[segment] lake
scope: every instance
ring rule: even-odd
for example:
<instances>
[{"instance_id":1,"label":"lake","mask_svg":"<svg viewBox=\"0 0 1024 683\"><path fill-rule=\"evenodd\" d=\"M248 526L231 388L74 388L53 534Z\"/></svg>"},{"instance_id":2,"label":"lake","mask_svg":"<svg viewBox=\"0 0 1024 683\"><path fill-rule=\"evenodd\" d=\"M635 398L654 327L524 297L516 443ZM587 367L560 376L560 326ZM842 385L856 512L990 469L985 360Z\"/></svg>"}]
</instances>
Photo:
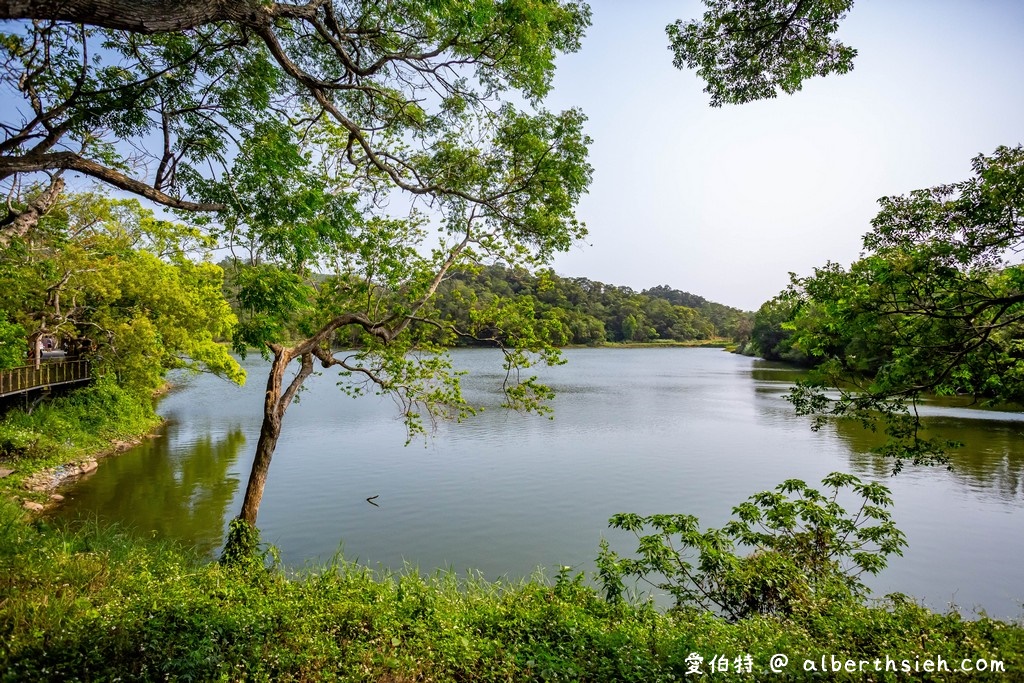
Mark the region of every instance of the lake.
<instances>
[{"instance_id":1,"label":"lake","mask_svg":"<svg viewBox=\"0 0 1024 683\"><path fill-rule=\"evenodd\" d=\"M455 351L456 365L471 372L464 380L464 393L487 410L460 424L441 424L432 438L405 445L406 433L391 399L371 396L351 400L338 389L333 373L310 378L299 402L290 409L271 469L259 520L264 541L277 545L288 567L327 561L341 549L346 558L376 567L475 570L490 579L527 577L542 567L550 577L564 564L590 573L602 537L620 552L632 551L631 535L607 530L607 518L618 512L695 514L705 527L724 524L732 508L752 494L794 477L817 483L830 471L847 471L892 487L896 523L907 535L909 547L883 574L868 581L877 594L905 592L942 611L954 603L967 613L980 609L1000 618L1020 618L1024 596L1024 414L935 406L927 410L930 428L968 444L954 455L952 470L908 466L898 477L890 477L891 463L870 454L878 438L847 422L812 432L807 418L796 417L784 396L797 371L715 349L650 348L566 350L567 365L537 371L556 391L554 419L502 411L500 353L489 349ZM96 518L125 525L140 534L181 540L212 554L218 550L228 520L238 512L260 425L266 365L257 355L244 360L250 382L241 388L208 375L186 377L158 406L167 423L158 436L119 456L104 460L95 474L64 491L67 500L53 515L59 519Z\"/></svg>"}]
</instances>

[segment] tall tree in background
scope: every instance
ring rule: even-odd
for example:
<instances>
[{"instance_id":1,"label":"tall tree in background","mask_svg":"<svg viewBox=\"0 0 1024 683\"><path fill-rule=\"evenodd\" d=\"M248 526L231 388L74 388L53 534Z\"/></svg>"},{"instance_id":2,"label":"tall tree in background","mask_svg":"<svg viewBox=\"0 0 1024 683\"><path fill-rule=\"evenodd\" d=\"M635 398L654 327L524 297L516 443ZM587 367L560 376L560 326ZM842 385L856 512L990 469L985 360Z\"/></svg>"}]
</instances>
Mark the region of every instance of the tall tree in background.
<instances>
[{"instance_id":1,"label":"tall tree in background","mask_svg":"<svg viewBox=\"0 0 1024 683\"><path fill-rule=\"evenodd\" d=\"M163 383L166 370L178 368L209 371L241 383L244 373L221 342L232 334L236 320L222 294L223 272L207 259L210 242L193 228L158 218L134 200L113 200L99 194L61 195L31 234L0 246L0 311L18 326L19 334L0 341L9 351L8 365L22 365L27 341L43 335L54 336L67 345L89 348L94 372L115 382L120 388L146 400Z\"/></svg>"},{"instance_id":2,"label":"tall tree in background","mask_svg":"<svg viewBox=\"0 0 1024 683\"><path fill-rule=\"evenodd\" d=\"M521 379L517 373L538 357L555 363L557 356L524 300L501 299L476 314L471 328L460 328L442 319L427 305L452 270L495 261L520 266L536 266L585 233L573 216L573 207L591 179L581 117L574 112L526 116L506 107L476 130L476 148L451 147L453 158L493 200L475 203L456 195L435 195L429 215L414 212L404 217L383 215L365 198L388 181L338 174L325 152L336 146L339 131L331 125L315 128L311 137L324 146L308 155L320 161L305 168L302 181L288 191L262 196L269 179L257 174L238 186L246 189L239 213L225 212L226 223L249 262L235 276L241 319L237 339L239 349L256 345L272 357L259 442L240 517L250 527L254 525L285 413L316 365L340 370L342 390L355 396L369 390L394 397L411 434L424 431L430 419L463 417L473 411L459 391L458 375L443 352L458 336L490 341L504 350L507 405L537 410L550 392L530 379ZM353 350L336 350L336 338L350 339L354 329L359 347ZM329 276L313 272L313 263L330 270ZM294 360L300 363L297 373L285 377ZM233 538L245 539L245 529L236 526ZM255 204L263 208L254 215L246 208Z\"/></svg>"},{"instance_id":3,"label":"tall tree in background","mask_svg":"<svg viewBox=\"0 0 1024 683\"><path fill-rule=\"evenodd\" d=\"M831 263L805 278L796 278L783 298L790 303L787 345L819 363L812 380L797 387L791 397L802 414L855 417L871 425L882 419L890 440L881 452L897 457L897 470L905 458L917 463L945 462L948 443L924 434L917 404L926 394L955 395L993 403L1024 404L1024 269L1018 257L1024 242L1024 147L1003 147L973 160L974 176L966 180L880 200L881 209L864 241L866 255L847 269Z\"/></svg>"},{"instance_id":4,"label":"tall tree in background","mask_svg":"<svg viewBox=\"0 0 1024 683\"><path fill-rule=\"evenodd\" d=\"M755 319L751 337L763 356L817 365L813 380L796 387L790 396L800 413L815 415L817 428L828 415L855 417L874 428L881 417L889 439L881 452L896 457L897 471L905 460L921 463L945 462L950 443L926 435L916 406L926 393L967 395L979 400L1020 404L1024 397L1022 386L1024 349L1021 308L1024 303L1020 262L1015 257L1024 243L1020 216L1024 205L1024 178L1021 147L1003 147L973 160L975 178L880 200L882 208L864 242L865 256L847 270L833 263L816 270L812 277L794 279L790 288L762 306ZM694 68L706 82L712 106L753 101L799 91L807 78L850 72L857 51L833 38L853 4L852 0L705 0L707 10L700 21L678 21L667 28L676 67Z\"/></svg>"},{"instance_id":5,"label":"tall tree in background","mask_svg":"<svg viewBox=\"0 0 1024 683\"><path fill-rule=\"evenodd\" d=\"M0 2L0 18L22 20L5 26L0 79L24 100L5 115L0 153L0 177L12 199L0 224L0 238L8 242L35 229L71 170L189 215L221 243L241 252L252 267L237 293L245 312L238 334L238 344L257 344L273 357L263 427L241 519L253 525L284 412L312 371L313 361L351 373L353 393L369 385L397 397L411 429L418 429L420 415L457 414L466 409L444 359L430 353L416 357L416 328L424 305L451 268L468 260L500 259L509 264L539 264L585 234L571 211L591 179L580 112L549 113L539 106L551 83L556 54L577 50L590 15L585 4L555 0L403 1L315 0L297 4L253 2L195 4ZM336 357L330 344L338 331L351 326L363 331L361 352ZM505 387L511 402L531 407L545 392L526 381ZM508 351L509 372L526 361L520 352ZM285 382L285 370L293 360L300 363L294 379ZM511 309L507 313L528 330L526 315ZM334 275L325 281L310 276L324 267Z\"/></svg>"}]
</instances>

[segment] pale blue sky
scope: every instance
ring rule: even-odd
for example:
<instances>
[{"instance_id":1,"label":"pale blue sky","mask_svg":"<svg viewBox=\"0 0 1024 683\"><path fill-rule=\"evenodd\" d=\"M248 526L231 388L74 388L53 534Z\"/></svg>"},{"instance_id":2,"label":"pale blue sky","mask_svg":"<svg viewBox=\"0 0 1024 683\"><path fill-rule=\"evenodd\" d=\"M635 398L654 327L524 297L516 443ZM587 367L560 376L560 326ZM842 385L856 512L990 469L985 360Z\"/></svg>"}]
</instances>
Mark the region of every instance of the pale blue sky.
<instances>
[{"instance_id":1,"label":"pale blue sky","mask_svg":"<svg viewBox=\"0 0 1024 683\"><path fill-rule=\"evenodd\" d=\"M587 243L555 259L556 272L640 289L664 283L727 304L752 310L787 285L789 270L803 275L830 260L846 264L856 259L880 197L967 178L973 156L1024 141L1024 2L858 0L838 36L859 50L853 73L809 81L798 94L751 104L712 109L695 73L673 69L663 27L675 19L699 17L705 6L694 0L628 2L599 0L592 2L593 23L580 53L561 58L548 108L582 107L589 119L595 182L577 212L591 230Z\"/></svg>"}]
</instances>

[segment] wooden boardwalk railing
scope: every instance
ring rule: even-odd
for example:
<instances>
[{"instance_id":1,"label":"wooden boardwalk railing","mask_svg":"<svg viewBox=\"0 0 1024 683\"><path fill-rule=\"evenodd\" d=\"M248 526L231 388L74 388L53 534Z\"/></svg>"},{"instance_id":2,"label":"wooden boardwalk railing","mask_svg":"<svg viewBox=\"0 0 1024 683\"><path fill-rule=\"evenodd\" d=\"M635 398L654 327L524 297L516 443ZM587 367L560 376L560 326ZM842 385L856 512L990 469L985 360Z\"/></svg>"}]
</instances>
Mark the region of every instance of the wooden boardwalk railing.
<instances>
[{"instance_id":1,"label":"wooden boardwalk railing","mask_svg":"<svg viewBox=\"0 0 1024 683\"><path fill-rule=\"evenodd\" d=\"M35 389L84 382L91 380L89 360L80 359L58 361L44 361L37 367L33 365L23 366L4 370L0 370L0 397L23 393Z\"/></svg>"}]
</instances>

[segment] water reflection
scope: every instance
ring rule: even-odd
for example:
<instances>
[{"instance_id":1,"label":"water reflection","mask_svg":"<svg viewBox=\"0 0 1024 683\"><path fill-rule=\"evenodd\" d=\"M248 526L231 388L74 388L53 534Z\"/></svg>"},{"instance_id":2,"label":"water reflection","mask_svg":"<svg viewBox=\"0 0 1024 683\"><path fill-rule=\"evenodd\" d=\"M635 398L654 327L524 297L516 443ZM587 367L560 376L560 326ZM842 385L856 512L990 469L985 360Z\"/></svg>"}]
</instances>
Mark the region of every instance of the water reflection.
<instances>
[{"instance_id":1,"label":"water reflection","mask_svg":"<svg viewBox=\"0 0 1024 683\"><path fill-rule=\"evenodd\" d=\"M780 383L791 385L807 376L807 372L783 363L760 360L754 360L751 366L750 375L755 384L755 388L778 392Z\"/></svg>"},{"instance_id":2,"label":"water reflection","mask_svg":"<svg viewBox=\"0 0 1024 683\"><path fill-rule=\"evenodd\" d=\"M113 521L125 524L135 533L170 539L186 539L200 552L208 554L220 545L224 534L223 522L240 483L237 475L231 471L247 438L238 427L221 436L207 433L189 439L190 431L179 424L171 422L156 437L123 455L105 460L102 464L103 476L93 476L77 483L65 493L70 501L55 512L55 517L65 519L75 515L76 499L88 500L89 514L103 521Z\"/></svg>"},{"instance_id":3,"label":"water reflection","mask_svg":"<svg viewBox=\"0 0 1024 683\"><path fill-rule=\"evenodd\" d=\"M260 514L262 538L278 547L287 566L328 559L342 544L346 558L399 570L407 561L426 571L443 567L480 570L489 578L530 576L538 567L571 566L590 573L602 535L620 552L633 552L636 542L607 531L607 518L619 512L695 514L708 527L726 523L733 505L790 477L817 483L830 471L851 471L892 487L896 524L907 533L910 546L872 586L877 594L905 591L942 610L951 599L969 608L981 604L997 616L1018 617L1024 548L1006 541L1019 536L1023 509L1024 423L1000 414L945 407L929 408L930 426L969 445L955 456L955 470L908 468L897 478L888 477L892 463L869 453L876 442L856 424L833 424L815 433L784 398L789 386L804 374L798 370L710 349L573 349L565 352L569 364L536 372L556 389L554 420L500 410L501 353L482 349L453 353L457 367L469 371L463 385L468 397L489 409L462 424L442 424L431 440L403 447L405 432L390 401L372 395L355 401L340 394L330 374L312 380L302 401L289 411ZM266 365L257 355L243 361L251 381L241 389L206 375L161 401L160 412L174 422L162 438L104 463L93 477L72 489L62 514L96 516L130 525L142 533L175 538L210 553L219 545L225 523L237 508L259 430ZM376 495L377 508L365 500Z\"/></svg>"},{"instance_id":4,"label":"water reflection","mask_svg":"<svg viewBox=\"0 0 1024 683\"><path fill-rule=\"evenodd\" d=\"M919 467L905 470L906 478L929 477L949 477L979 498L1018 503L1024 501L1024 414L1003 412L971 404L965 398L949 397L931 399L919 407L926 436L961 442L963 447L950 450L950 467ZM887 479L892 474L893 460L874 455L874 450L885 442L884 434L866 429L855 419L833 420L822 432L836 436L847 448L851 472L860 476L878 480ZM772 420L794 420L805 423L809 430L810 421L796 416L791 405L784 399L790 387L807 375L806 371L767 361L753 361L750 372L755 394L762 398L760 417Z\"/></svg>"},{"instance_id":5,"label":"water reflection","mask_svg":"<svg viewBox=\"0 0 1024 683\"><path fill-rule=\"evenodd\" d=\"M979 413L972 419L936 416L922 418L928 436L963 442L963 447L950 450L950 467L947 475L968 488L979 498L994 498L1007 502L1024 502L1024 422L992 419L993 413ZM850 463L855 473L877 478L888 476L892 469L892 460L875 456L871 451L883 443L884 435L866 430L856 420L839 420L834 423L835 434L850 447ZM946 468L938 467L939 473Z\"/></svg>"}]
</instances>

